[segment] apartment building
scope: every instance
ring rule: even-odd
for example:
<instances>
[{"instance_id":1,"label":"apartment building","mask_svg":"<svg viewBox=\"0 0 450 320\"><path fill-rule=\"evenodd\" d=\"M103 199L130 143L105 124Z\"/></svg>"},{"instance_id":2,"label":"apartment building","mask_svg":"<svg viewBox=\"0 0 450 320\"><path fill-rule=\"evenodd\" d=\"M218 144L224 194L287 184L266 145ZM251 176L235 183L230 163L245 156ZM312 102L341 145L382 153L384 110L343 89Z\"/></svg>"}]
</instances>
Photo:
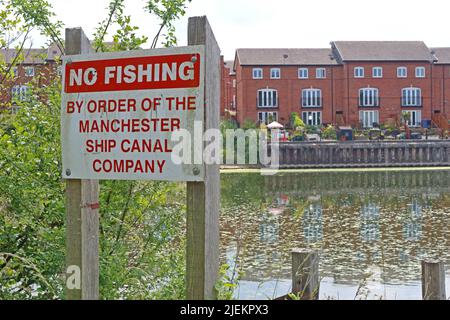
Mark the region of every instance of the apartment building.
<instances>
[{"instance_id":1,"label":"apartment building","mask_svg":"<svg viewBox=\"0 0 450 320\"><path fill-rule=\"evenodd\" d=\"M61 52L56 45L52 45L47 48L42 49L26 48L22 51L23 58L17 61L16 58L18 52L14 49L6 49L0 50L0 60L5 63L7 69L2 72L1 76L0 97L0 110L12 105L12 111L15 111L14 104L18 101L27 99L31 82L36 81L37 86L47 86L58 73L58 66L57 59L61 56ZM10 70L11 76L6 78L6 73L11 65L17 65Z\"/></svg>"},{"instance_id":2,"label":"apartment building","mask_svg":"<svg viewBox=\"0 0 450 320\"><path fill-rule=\"evenodd\" d=\"M236 82L236 116L239 123L243 123L247 119L264 123L275 120L287 125L291 112L297 112L306 124L312 125L331 124L371 127L375 124L393 121L398 122L404 113L409 115L408 122L410 126L415 127L432 123L437 124L446 122L447 126L450 113L449 99L450 61L450 48L429 48L421 41L378 42L360 41L334 41L329 49L237 49L234 64Z\"/></svg>"},{"instance_id":3,"label":"apartment building","mask_svg":"<svg viewBox=\"0 0 450 320\"><path fill-rule=\"evenodd\" d=\"M237 85L236 80L236 74L234 71L234 61L224 61L223 55L221 58L221 109L220 111L221 117L234 118L236 115L236 89Z\"/></svg>"}]
</instances>

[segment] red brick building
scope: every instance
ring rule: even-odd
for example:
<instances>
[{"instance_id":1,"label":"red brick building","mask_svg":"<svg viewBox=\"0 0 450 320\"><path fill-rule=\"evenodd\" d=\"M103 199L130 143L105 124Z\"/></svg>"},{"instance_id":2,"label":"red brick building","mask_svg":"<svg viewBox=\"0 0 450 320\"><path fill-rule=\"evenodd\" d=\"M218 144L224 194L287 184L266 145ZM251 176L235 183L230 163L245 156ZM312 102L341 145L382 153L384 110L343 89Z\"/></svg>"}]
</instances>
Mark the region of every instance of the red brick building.
<instances>
[{"instance_id":1,"label":"red brick building","mask_svg":"<svg viewBox=\"0 0 450 320\"><path fill-rule=\"evenodd\" d=\"M224 61L223 56L221 58L221 108L220 113L223 118L235 118L236 114L236 74L234 71L233 61Z\"/></svg>"},{"instance_id":2,"label":"red brick building","mask_svg":"<svg viewBox=\"0 0 450 320\"><path fill-rule=\"evenodd\" d=\"M265 122L275 120L287 125L291 113L296 112L302 117L304 122L310 125L332 124L371 127L376 123L398 122L404 112L409 115L409 125L417 127L432 120L436 126L447 125L450 114L450 48L429 48L422 42L368 42L339 41L331 43L331 49L237 49L234 65L236 81L236 101L237 121L242 124L246 120ZM224 106L230 104L229 96L222 102Z\"/></svg>"},{"instance_id":3,"label":"red brick building","mask_svg":"<svg viewBox=\"0 0 450 320\"><path fill-rule=\"evenodd\" d=\"M61 52L55 44L46 49L23 49L23 59L15 61L18 52L14 49L8 49L0 50L0 58L8 68L13 64L17 65L11 69L11 75L7 78L4 73L0 75L1 79L0 94L0 108L6 108L12 105L12 111L15 111L14 104L14 100L25 100L29 91L29 86L32 81L35 81L37 86L40 87L48 85L58 72L58 66L57 59L61 56Z\"/></svg>"}]
</instances>

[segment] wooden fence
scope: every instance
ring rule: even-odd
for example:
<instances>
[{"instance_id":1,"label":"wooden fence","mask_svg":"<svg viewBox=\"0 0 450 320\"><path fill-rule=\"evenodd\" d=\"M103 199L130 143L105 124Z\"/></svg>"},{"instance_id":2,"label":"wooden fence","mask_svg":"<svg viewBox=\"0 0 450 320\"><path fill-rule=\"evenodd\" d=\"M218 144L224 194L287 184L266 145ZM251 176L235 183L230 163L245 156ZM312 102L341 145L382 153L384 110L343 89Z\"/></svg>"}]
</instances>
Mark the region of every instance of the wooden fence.
<instances>
[{"instance_id":1,"label":"wooden fence","mask_svg":"<svg viewBox=\"0 0 450 320\"><path fill-rule=\"evenodd\" d=\"M281 143L279 146L279 162L281 168L334 168L357 167L398 167L421 166L450 166L450 141L446 140L426 141L360 141L338 142L312 142L290 143Z\"/></svg>"}]
</instances>

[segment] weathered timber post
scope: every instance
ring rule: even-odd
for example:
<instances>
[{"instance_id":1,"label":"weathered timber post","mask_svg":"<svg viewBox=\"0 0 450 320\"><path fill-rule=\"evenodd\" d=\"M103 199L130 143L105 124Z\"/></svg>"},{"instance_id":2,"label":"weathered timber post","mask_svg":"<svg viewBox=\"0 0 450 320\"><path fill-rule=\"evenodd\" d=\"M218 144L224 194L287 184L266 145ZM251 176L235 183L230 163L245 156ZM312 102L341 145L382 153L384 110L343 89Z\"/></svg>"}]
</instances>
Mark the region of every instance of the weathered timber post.
<instances>
[{"instance_id":1,"label":"weathered timber post","mask_svg":"<svg viewBox=\"0 0 450 320\"><path fill-rule=\"evenodd\" d=\"M205 165L205 178L203 182L187 182L187 220L186 295L189 300L216 299L215 285L218 276L219 264L219 217L220 195L220 181L219 164ZM220 50L206 16L189 18L188 29L188 45L205 45L205 58L206 62L205 81L205 106L204 130L219 128L220 110Z\"/></svg>"},{"instance_id":2,"label":"weathered timber post","mask_svg":"<svg viewBox=\"0 0 450 320\"><path fill-rule=\"evenodd\" d=\"M422 261L422 294L423 300L446 300L445 279L445 270L443 262L432 262Z\"/></svg>"},{"instance_id":3,"label":"weathered timber post","mask_svg":"<svg viewBox=\"0 0 450 320\"><path fill-rule=\"evenodd\" d=\"M96 180L76 180L66 180L66 283L66 299L71 300L97 300L99 296L99 193L99 182ZM91 47L90 42L81 28L74 28L72 29L66 29L66 35L65 46L67 55L73 55L91 53Z\"/></svg>"},{"instance_id":4,"label":"weathered timber post","mask_svg":"<svg viewBox=\"0 0 450 320\"><path fill-rule=\"evenodd\" d=\"M317 300L319 297L320 282L319 277L319 257L317 252L308 250L296 249L292 249L292 293L299 296L300 300Z\"/></svg>"}]
</instances>

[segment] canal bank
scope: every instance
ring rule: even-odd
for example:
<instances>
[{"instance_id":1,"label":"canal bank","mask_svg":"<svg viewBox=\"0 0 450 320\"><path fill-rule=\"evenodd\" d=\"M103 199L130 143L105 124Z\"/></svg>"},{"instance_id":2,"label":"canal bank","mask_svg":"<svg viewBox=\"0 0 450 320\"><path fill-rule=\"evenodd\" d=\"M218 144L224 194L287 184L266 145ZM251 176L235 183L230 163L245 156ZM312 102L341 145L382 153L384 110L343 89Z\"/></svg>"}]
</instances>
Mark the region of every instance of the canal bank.
<instances>
[{"instance_id":1,"label":"canal bank","mask_svg":"<svg viewBox=\"0 0 450 320\"><path fill-rule=\"evenodd\" d=\"M279 162L280 168L356 168L361 167L365 168L382 167L425 167L434 166L439 167L450 166L450 141L446 140L422 140L418 141L360 141L338 142L279 143Z\"/></svg>"}]
</instances>

